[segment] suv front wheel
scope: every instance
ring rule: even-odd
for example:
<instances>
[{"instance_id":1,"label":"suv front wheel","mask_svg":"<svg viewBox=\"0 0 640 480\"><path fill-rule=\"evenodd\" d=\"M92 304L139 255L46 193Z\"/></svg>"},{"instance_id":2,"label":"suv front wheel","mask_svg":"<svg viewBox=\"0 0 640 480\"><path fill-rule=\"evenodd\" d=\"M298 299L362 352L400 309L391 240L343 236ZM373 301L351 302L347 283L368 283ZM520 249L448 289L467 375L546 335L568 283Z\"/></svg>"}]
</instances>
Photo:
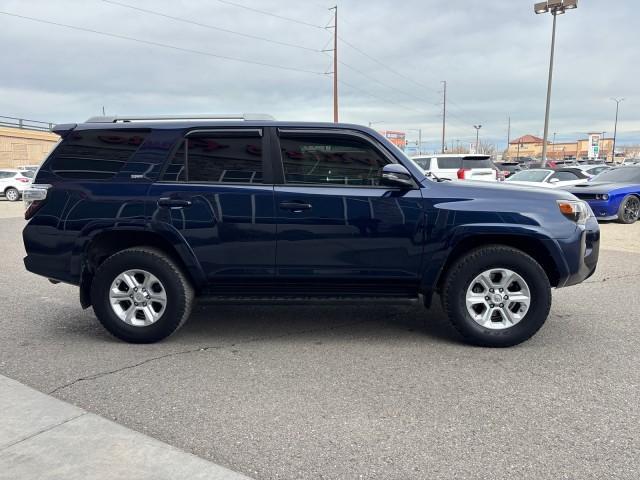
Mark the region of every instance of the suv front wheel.
<instances>
[{"instance_id":1,"label":"suv front wheel","mask_svg":"<svg viewBox=\"0 0 640 480\"><path fill-rule=\"evenodd\" d=\"M548 316L551 304L551 293L549 280L544 270L533 258L521 251L510 247L496 245L475 249L459 258L448 272L444 284L442 295L444 309L453 325L469 343L489 347L506 347L518 344L530 338L541 328Z\"/></svg>"},{"instance_id":2,"label":"suv front wheel","mask_svg":"<svg viewBox=\"0 0 640 480\"><path fill-rule=\"evenodd\" d=\"M91 287L91 297L94 311L101 324L112 334L119 339L133 343L152 343L168 337L183 325L190 313L194 295L192 287L182 272L173 261L160 250L143 247L134 247L116 253L106 259L97 269Z\"/></svg>"}]
</instances>

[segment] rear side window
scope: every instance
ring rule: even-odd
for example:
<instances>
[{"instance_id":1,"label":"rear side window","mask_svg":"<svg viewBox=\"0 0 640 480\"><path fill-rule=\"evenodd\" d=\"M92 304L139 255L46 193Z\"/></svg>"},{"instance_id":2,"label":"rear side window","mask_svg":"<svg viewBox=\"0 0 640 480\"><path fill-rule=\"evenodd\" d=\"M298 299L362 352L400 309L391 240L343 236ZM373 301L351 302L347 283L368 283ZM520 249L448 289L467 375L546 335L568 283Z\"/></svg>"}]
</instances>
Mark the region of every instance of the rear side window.
<instances>
[{"instance_id":1,"label":"rear side window","mask_svg":"<svg viewBox=\"0 0 640 480\"><path fill-rule=\"evenodd\" d=\"M15 172L12 172L0 171L0 179L5 178L10 178L14 176L15 176Z\"/></svg>"},{"instance_id":2,"label":"rear side window","mask_svg":"<svg viewBox=\"0 0 640 480\"><path fill-rule=\"evenodd\" d=\"M162 177L162 181L184 181L196 183L262 183L263 175L262 140L260 129L235 132L207 132L192 134L185 138L174 155Z\"/></svg>"},{"instance_id":3,"label":"rear side window","mask_svg":"<svg viewBox=\"0 0 640 480\"><path fill-rule=\"evenodd\" d=\"M292 135L282 134L280 141L284 173L286 183L295 184L331 184L353 186L378 186L382 168L389 162L369 143L356 137L340 135Z\"/></svg>"},{"instance_id":4,"label":"rear side window","mask_svg":"<svg viewBox=\"0 0 640 480\"><path fill-rule=\"evenodd\" d=\"M116 175L144 141L148 134L147 130L119 129L110 130L96 130L74 131L62 142L54 152L49 163L51 171L62 178L94 180L108 179Z\"/></svg>"},{"instance_id":5,"label":"rear side window","mask_svg":"<svg viewBox=\"0 0 640 480\"><path fill-rule=\"evenodd\" d=\"M438 168L443 169L458 169L462 168L462 157L443 157L437 159Z\"/></svg>"},{"instance_id":6,"label":"rear side window","mask_svg":"<svg viewBox=\"0 0 640 480\"><path fill-rule=\"evenodd\" d=\"M493 168L493 164L490 158L480 157L482 158L463 158L462 164L462 168L468 169L479 168Z\"/></svg>"}]
</instances>

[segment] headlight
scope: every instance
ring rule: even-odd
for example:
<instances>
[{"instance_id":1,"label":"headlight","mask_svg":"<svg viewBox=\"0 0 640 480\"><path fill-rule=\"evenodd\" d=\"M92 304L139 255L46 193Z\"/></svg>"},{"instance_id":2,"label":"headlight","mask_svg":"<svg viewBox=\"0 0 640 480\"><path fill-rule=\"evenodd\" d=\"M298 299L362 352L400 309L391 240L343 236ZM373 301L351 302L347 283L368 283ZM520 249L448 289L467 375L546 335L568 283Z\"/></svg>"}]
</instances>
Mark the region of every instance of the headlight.
<instances>
[{"instance_id":1,"label":"headlight","mask_svg":"<svg viewBox=\"0 0 640 480\"><path fill-rule=\"evenodd\" d=\"M592 211L586 202L571 200L558 200L558 206L562 214L567 218L579 224L585 224L588 217L592 215Z\"/></svg>"},{"instance_id":2,"label":"headlight","mask_svg":"<svg viewBox=\"0 0 640 480\"><path fill-rule=\"evenodd\" d=\"M609 199L609 195L607 194L596 194L595 197L598 200L607 200Z\"/></svg>"}]
</instances>

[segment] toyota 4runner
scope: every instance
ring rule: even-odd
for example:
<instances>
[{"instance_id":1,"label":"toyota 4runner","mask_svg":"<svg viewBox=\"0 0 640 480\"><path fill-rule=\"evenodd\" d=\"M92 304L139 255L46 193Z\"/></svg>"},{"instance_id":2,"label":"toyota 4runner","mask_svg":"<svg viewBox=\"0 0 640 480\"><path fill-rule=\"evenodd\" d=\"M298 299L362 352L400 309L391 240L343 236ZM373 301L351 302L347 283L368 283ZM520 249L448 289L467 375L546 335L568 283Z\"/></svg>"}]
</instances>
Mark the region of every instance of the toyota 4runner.
<instances>
[{"instance_id":1,"label":"toyota 4runner","mask_svg":"<svg viewBox=\"0 0 640 480\"><path fill-rule=\"evenodd\" d=\"M598 257L599 227L588 205L569 193L480 182L452 182L429 176L387 140L370 128L350 124L281 122L262 115L207 116L178 117L97 117L80 124L57 125L54 130L62 139L37 172L33 186L24 192L27 224L23 231L26 269L51 280L79 286L80 305L92 308L106 329L121 340L138 343L155 342L172 334L185 322L196 299L218 302L357 302L423 302L428 309L437 294L452 324L469 343L494 347L512 346L529 338L543 325L551 309L551 289L580 283L594 272Z\"/></svg>"}]
</instances>

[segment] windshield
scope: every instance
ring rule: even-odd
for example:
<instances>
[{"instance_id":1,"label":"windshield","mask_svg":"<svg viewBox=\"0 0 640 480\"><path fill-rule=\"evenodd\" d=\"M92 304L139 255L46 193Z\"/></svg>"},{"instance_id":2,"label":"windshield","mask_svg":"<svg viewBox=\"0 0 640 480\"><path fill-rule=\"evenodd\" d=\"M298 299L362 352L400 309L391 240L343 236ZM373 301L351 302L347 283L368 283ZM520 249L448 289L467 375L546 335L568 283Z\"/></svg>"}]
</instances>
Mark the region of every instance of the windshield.
<instances>
[{"instance_id":1,"label":"windshield","mask_svg":"<svg viewBox=\"0 0 640 480\"><path fill-rule=\"evenodd\" d=\"M510 176L506 181L516 181L539 182L543 182L546 178L552 171L546 170L529 170L527 171L521 171Z\"/></svg>"},{"instance_id":2,"label":"windshield","mask_svg":"<svg viewBox=\"0 0 640 480\"><path fill-rule=\"evenodd\" d=\"M612 182L635 183L640 183L640 167L625 167L606 171L599 174L593 178L592 182Z\"/></svg>"}]
</instances>

